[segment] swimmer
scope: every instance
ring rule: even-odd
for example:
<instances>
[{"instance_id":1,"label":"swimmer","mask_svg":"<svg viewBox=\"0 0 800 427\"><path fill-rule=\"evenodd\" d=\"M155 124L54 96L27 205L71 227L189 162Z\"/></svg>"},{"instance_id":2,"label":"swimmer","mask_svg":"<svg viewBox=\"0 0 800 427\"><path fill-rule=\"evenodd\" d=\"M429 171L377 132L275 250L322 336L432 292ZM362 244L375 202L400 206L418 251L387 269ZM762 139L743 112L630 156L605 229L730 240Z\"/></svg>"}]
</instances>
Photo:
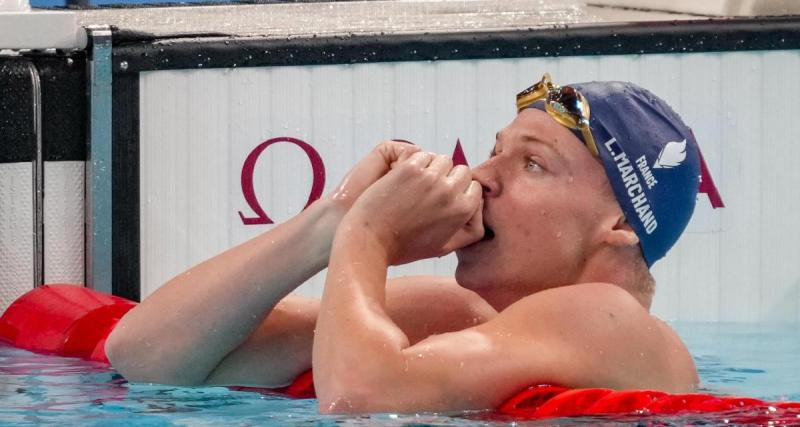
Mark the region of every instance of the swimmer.
<instances>
[{"instance_id":1,"label":"swimmer","mask_svg":"<svg viewBox=\"0 0 800 427\"><path fill-rule=\"evenodd\" d=\"M107 339L106 350L112 365L130 381L191 385L285 386L312 367L321 413L444 411L495 408L515 393L533 384L555 384L571 388L652 389L676 393L693 391L698 383L696 368L684 344L670 327L649 313L656 284L648 269L674 245L692 215L698 186L699 154L692 133L665 103L647 91L629 83L600 82L557 87L547 76L517 97L518 115L497 134L489 159L473 170L403 142L388 141L379 145L351 170L341 185L290 220L171 279L128 313ZM455 277L406 277L387 280L387 267L454 252L459 259ZM294 289L327 266L328 271L322 300L289 295Z\"/></svg>"}]
</instances>

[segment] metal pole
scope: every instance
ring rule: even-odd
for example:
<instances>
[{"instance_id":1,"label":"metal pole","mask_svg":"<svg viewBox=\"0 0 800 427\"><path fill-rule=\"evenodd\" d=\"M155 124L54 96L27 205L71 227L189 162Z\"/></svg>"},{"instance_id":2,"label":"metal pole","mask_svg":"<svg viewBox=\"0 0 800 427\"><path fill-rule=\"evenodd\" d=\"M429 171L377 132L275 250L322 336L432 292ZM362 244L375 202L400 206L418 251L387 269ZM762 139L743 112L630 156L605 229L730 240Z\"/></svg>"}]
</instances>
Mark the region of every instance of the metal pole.
<instances>
[{"instance_id":1,"label":"metal pole","mask_svg":"<svg viewBox=\"0 0 800 427\"><path fill-rule=\"evenodd\" d=\"M86 28L90 46L88 67L89 89L89 112L88 153L86 167L86 283L88 287L106 293L112 293L112 130L112 34L109 26L92 26Z\"/></svg>"},{"instance_id":2,"label":"metal pole","mask_svg":"<svg viewBox=\"0 0 800 427\"><path fill-rule=\"evenodd\" d=\"M43 208L44 188L43 165L42 126L42 102L40 78L37 69L33 63L28 62L28 69L31 77L32 87L33 130L36 141L36 156L33 166L33 190L34 230L33 235L34 245L33 275L34 281L34 287L41 286L44 282L44 231Z\"/></svg>"}]
</instances>

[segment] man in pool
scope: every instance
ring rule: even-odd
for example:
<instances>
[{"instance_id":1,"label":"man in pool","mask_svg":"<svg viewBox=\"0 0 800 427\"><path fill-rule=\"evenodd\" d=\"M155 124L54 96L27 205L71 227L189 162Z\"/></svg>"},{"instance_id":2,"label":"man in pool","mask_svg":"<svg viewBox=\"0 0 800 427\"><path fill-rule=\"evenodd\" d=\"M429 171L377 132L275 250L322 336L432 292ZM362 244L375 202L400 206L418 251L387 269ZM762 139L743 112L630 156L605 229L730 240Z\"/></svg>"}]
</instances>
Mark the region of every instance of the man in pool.
<instances>
[{"instance_id":1,"label":"man in pool","mask_svg":"<svg viewBox=\"0 0 800 427\"><path fill-rule=\"evenodd\" d=\"M699 382L693 360L676 333L649 313L655 285L648 268L676 242L692 215L698 186L699 154L691 132L665 103L643 89L628 83L596 82L560 87L545 78L518 96L518 116L498 133L490 158L473 171L411 145L390 141L381 144L352 169L339 187L284 224L200 264L169 281L122 319L107 341L106 350L113 366L129 380L187 385L215 384L283 387L312 367L321 412L407 412L494 408L515 393L533 384L555 384L574 388L655 389L671 392L691 392ZM459 260L455 277L408 277L386 280L388 266L455 252ZM289 295L295 288L325 267L329 267L322 301Z\"/></svg>"}]
</instances>

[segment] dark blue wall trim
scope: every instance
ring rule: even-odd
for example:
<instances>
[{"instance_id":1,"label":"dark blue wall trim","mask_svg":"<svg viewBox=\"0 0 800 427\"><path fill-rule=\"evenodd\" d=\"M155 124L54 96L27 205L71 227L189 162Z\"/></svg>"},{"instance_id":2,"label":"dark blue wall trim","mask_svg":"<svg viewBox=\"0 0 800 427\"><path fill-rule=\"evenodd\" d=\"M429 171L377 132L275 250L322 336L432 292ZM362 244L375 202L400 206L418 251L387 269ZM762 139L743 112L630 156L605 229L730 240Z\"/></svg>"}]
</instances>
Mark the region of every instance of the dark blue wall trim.
<instances>
[{"instance_id":1,"label":"dark blue wall trim","mask_svg":"<svg viewBox=\"0 0 800 427\"><path fill-rule=\"evenodd\" d=\"M286 39L239 38L222 35L185 35L164 39L152 35L122 31L115 34L114 69L118 74L158 70L201 68L220 68L288 65L311 65L379 62L563 56L601 55L800 49L800 16L762 18L702 20L580 26L498 32L466 32L442 34L329 37Z\"/></svg>"},{"instance_id":2,"label":"dark blue wall trim","mask_svg":"<svg viewBox=\"0 0 800 427\"><path fill-rule=\"evenodd\" d=\"M30 72L27 64L32 63L40 76L42 99L42 128L43 158L46 161L86 160L86 115L85 56L82 51L68 54L46 55L33 54L24 56L0 58L0 163L21 162L33 161L36 157L33 115L32 86Z\"/></svg>"},{"instance_id":3,"label":"dark blue wall trim","mask_svg":"<svg viewBox=\"0 0 800 427\"><path fill-rule=\"evenodd\" d=\"M31 62L24 58L0 58L0 163L30 162L36 160L36 139L34 126L33 93L33 85L29 66Z\"/></svg>"},{"instance_id":4,"label":"dark blue wall trim","mask_svg":"<svg viewBox=\"0 0 800 427\"><path fill-rule=\"evenodd\" d=\"M115 76L112 85L114 103L112 129L112 168L113 172L112 191L112 232L113 236L112 247L113 294L136 301L140 301L140 245L139 154L139 74Z\"/></svg>"}]
</instances>

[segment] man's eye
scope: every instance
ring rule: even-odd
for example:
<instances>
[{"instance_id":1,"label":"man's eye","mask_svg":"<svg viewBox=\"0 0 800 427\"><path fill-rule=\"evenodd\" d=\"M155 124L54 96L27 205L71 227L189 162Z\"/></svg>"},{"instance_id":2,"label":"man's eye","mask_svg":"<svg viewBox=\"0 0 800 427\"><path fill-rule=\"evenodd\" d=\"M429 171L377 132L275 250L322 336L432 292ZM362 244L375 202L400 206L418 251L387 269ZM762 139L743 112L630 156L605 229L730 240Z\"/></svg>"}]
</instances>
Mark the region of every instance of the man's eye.
<instances>
[{"instance_id":1,"label":"man's eye","mask_svg":"<svg viewBox=\"0 0 800 427\"><path fill-rule=\"evenodd\" d=\"M541 165L535 160L533 159L528 159L527 166L525 167L529 170L534 171L541 171L542 169Z\"/></svg>"}]
</instances>

